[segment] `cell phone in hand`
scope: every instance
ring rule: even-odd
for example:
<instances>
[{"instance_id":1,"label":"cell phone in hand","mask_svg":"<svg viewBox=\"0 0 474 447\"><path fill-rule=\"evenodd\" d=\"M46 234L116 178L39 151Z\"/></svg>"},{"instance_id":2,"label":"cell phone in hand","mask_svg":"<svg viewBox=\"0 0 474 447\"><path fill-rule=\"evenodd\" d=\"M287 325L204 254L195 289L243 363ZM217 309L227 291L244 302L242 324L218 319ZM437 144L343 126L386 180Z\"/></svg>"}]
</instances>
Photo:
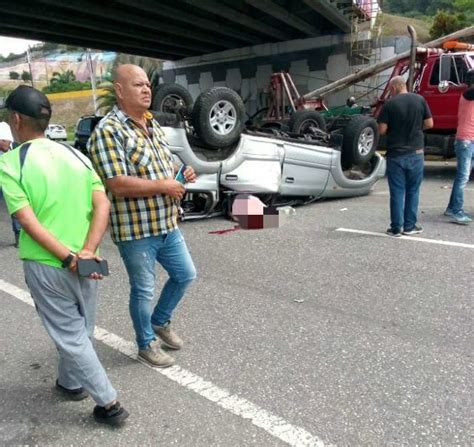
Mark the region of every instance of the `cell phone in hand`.
<instances>
[{"instance_id":1,"label":"cell phone in hand","mask_svg":"<svg viewBox=\"0 0 474 447\"><path fill-rule=\"evenodd\" d=\"M186 168L186 165L183 164L179 169L174 179L183 184L187 183L186 182L186 180L184 176L184 172Z\"/></svg>"},{"instance_id":2,"label":"cell phone in hand","mask_svg":"<svg viewBox=\"0 0 474 447\"><path fill-rule=\"evenodd\" d=\"M89 277L91 274L96 273L100 274L104 276L109 276L108 262L105 260L98 261L95 259L77 259L77 267L78 275L82 277Z\"/></svg>"}]
</instances>

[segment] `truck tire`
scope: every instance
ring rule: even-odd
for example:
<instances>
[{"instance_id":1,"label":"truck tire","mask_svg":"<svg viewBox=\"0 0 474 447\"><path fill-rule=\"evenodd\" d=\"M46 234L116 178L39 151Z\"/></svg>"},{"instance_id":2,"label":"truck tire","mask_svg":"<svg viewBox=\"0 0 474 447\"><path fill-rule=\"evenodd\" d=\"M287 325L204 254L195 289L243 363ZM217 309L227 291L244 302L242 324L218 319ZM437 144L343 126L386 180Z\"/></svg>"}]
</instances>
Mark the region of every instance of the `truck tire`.
<instances>
[{"instance_id":1,"label":"truck tire","mask_svg":"<svg viewBox=\"0 0 474 447\"><path fill-rule=\"evenodd\" d=\"M217 149L230 146L239 140L242 131L244 127L245 117L245 111L244 104L240 96L234 90L224 87L214 87L207 91L200 94L195 103L192 113L192 123L197 134L206 146Z\"/></svg>"},{"instance_id":2,"label":"truck tire","mask_svg":"<svg viewBox=\"0 0 474 447\"><path fill-rule=\"evenodd\" d=\"M352 164L353 165L363 165L369 161L373 156L377 148L379 136L377 124L374 118L363 115L356 115L350 120L343 133L342 156L342 161L344 165Z\"/></svg>"},{"instance_id":3,"label":"truck tire","mask_svg":"<svg viewBox=\"0 0 474 447\"><path fill-rule=\"evenodd\" d=\"M189 111L192 110L193 102L191 94L181 85L172 83L159 85L152 102L152 110L158 112L169 113L173 113L176 107L178 101L182 100Z\"/></svg>"},{"instance_id":4,"label":"truck tire","mask_svg":"<svg viewBox=\"0 0 474 447\"><path fill-rule=\"evenodd\" d=\"M323 117L319 112L312 110L298 110L291 115L289 123L289 127L291 132L299 134L303 134L308 133L310 127L313 126L325 132L326 132L326 123Z\"/></svg>"},{"instance_id":5,"label":"truck tire","mask_svg":"<svg viewBox=\"0 0 474 447\"><path fill-rule=\"evenodd\" d=\"M179 125L179 121L177 116L175 113L171 113L159 112L153 111L153 118L158 122L160 126L165 127L178 127Z\"/></svg>"}]
</instances>

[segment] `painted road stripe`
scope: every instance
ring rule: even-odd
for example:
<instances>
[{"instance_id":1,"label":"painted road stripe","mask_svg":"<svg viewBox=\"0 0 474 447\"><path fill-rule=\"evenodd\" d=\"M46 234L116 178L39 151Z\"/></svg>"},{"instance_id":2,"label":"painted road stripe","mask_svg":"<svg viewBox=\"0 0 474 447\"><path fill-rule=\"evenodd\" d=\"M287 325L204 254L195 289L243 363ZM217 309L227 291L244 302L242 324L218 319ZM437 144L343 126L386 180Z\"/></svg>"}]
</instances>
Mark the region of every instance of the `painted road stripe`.
<instances>
[{"instance_id":1,"label":"painted road stripe","mask_svg":"<svg viewBox=\"0 0 474 447\"><path fill-rule=\"evenodd\" d=\"M324 442L304 429L293 425L282 418L269 412L247 400L229 392L177 365L163 369L154 368L143 362L139 362L155 371L163 375L174 382L192 391L232 413L244 419L249 419L252 424L264 430L271 435L292 446L305 446L324 447ZM100 327L96 327L94 335L97 340L131 358L137 360L135 343L126 340ZM34 306L33 300L28 292L0 279L0 289L10 295L29 305Z\"/></svg>"},{"instance_id":2,"label":"painted road stripe","mask_svg":"<svg viewBox=\"0 0 474 447\"><path fill-rule=\"evenodd\" d=\"M472 244L463 243L447 241L431 239L417 237L411 236L402 236L395 239L400 239L440 245L444 245L465 248L474 249L474 245ZM393 239L395 238L384 233L374 232L362 230L343 228L337 228L336 231L360 234L381 237L385 237Z\"/></svg>"}]
</instances>

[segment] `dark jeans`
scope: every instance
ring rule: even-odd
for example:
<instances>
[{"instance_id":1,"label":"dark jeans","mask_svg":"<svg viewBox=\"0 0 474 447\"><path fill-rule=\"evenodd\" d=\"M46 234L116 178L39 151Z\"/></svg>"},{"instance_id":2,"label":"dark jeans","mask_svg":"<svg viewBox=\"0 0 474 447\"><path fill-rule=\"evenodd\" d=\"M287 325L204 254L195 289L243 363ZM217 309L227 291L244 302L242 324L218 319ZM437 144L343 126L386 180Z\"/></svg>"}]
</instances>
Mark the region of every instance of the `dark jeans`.
<instances>
[{"instance_id":1,"label":"dark jeans","mask_svg":"<svg viewBox=\"0 0 474 447\"><path fill-rule=\"evenodd\" d=\"M22 228L20 223L16 217L12 216L11 217L12 225L12 229L15 234L19 234L21 229Z\"/></svg>"},{"instance_id":2,"label":"dark jeans","mask_svg":"<svg viewBox=\"0 0 474 447\"><path fill-rule=\"evenodd\" d=\"M402 228L406 231L412 230L416 226L420 187L423 179L424 163L424 154L409 153L411 154L401 155L394 157L387 157L387 174L390 193L390 204L391 226L392 230L402 230Z\"/></svg>"},{"instance_id":3,"label":"dark jeans","mask_svg":"<svg viewBox=\"0 0 474 447\"><path fill-rule=\"evenodd\" d=\"M21 229L21 225L17 218L13 216L11 216L12 229L15 234L18 235L19 235ZM3 193L1 189L0 190L0 199L3 200L4 200Z\"/></svg>"}]
</instances>

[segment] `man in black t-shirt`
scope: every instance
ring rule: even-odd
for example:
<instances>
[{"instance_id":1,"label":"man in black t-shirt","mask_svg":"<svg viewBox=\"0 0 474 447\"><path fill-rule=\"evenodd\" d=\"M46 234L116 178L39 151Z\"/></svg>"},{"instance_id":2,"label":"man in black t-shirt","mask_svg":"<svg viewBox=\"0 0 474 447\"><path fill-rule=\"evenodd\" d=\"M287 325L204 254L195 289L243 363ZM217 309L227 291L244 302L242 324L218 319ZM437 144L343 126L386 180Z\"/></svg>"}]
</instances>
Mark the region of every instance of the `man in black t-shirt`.
<instances>
[{"instance_id":1,"label":"man in black t-shirt","mask_svg":"<svg viewBox=\"0 0 474 447\"><path fill-rule=\"evenodd\" d=\"M399 75L391 79L389 86L392 97L385 104L378 118L380 135L387 134L387 174L390 193L390 206L391 224L386 233L392 236L411 235L423 232L421 226L417 225L417 216L420 187L423 179L424 161L424 137L423 130L433 128L433 120L428 106L424 98L419 95L407 92L405 79Z\"/></svg>"}]
</instances>

